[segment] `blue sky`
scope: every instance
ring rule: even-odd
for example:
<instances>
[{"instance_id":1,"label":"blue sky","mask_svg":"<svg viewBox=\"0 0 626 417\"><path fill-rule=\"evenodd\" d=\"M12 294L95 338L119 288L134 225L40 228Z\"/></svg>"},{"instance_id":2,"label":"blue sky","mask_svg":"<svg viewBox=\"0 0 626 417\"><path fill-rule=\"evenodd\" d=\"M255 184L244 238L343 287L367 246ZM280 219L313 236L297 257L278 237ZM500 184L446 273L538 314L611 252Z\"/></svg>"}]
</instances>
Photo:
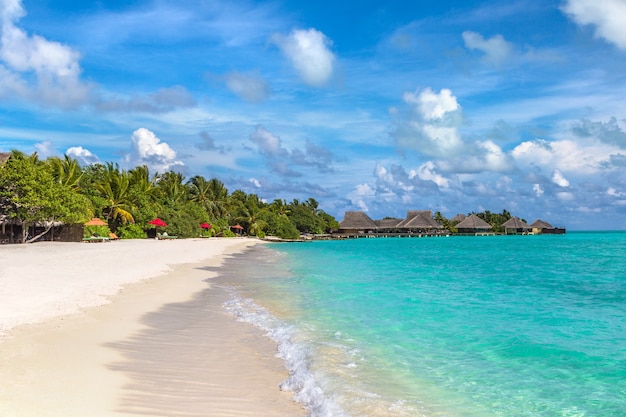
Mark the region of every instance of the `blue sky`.
<instances>
[{"instance_id":1,"label":"blue sky","mask_svg":"<svg viewBox=\"0 0 626 417\"><path fill-rule=\"evenodd\" d=\"M410 209L437 209L448 217L473 211L506 209L530 222L538 218L573 229L626 229L626 0L562 0L394 2L352 1L207 1L194 0L116 1L0 0L0 151L38 152L41 157L68 154L85 163L113 161L127 168L146 163L154 173L172 170L222 180L231 192L238 188L267 200L316 198L323 209L341 220L346 210L365 210L372 218L403 217Z\"/></svg>"}]
</instances>

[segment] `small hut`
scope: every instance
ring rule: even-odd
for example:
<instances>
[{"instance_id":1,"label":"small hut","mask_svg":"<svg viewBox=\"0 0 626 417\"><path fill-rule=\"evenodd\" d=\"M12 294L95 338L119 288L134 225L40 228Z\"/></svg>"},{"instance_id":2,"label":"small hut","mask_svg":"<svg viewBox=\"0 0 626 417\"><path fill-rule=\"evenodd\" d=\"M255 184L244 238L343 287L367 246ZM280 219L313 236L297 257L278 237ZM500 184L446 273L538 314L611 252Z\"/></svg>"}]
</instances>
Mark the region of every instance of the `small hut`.
<instances>
[{"instance_id":1,"label":"small hut","mask_svg":"<svg viewBox=\"0 0 626 417\"><path fill-rule=\"evenodd\" d=\"M374 232L379 228L376 224L366 213L359 211L349 211L345 213L344 218L339 226L339 233L356 234L370 233Z\"/></svg>"},{"instance_id":2,"label":"small hut","mask_svg":"<svg viewBox=\"0 0 626 417\"><path fill-rule=\"evenodd\" d=\"M512 217L501 225L504 229L505 234L509 235L509 234L513 235L522 234L528 234L532 228L524 221L517 217Z\"/></svg>"},{"instance_id":3,"label":"small hut","mask_svg":"<svg viewBox=\"0 0 626 417\"><path fill-rule=\"evenodd\" d=\"M443 230L443 226L434 220L432 216L432 211L428 210L412 210L408 211L406 219L401 222L396 226L400 229L403 229L408 232L424 232L431 233L435 231Z\"/></svg>"},{"instance_id":4,"label":"small hut","mask_svg":"<svg viewBox=\"0 0 626 417\"><path fill-rule=\"evenodd\" d=\"M565 234L565 228L556 228L549 223L544 221L540 219L536 219L530 226L532 229L533 234Z\"/></svg>"},{"instance_id":5,"label":"small hut","mask_svg":"<svg viewBox=\"0 0 626 417\"><path fill-rule=\"evenodd\" d=\"M474 214L471 214L455 226L457 227L458 233L463 234L473 234L488 233L492 231L492 226Z\"/></svg>"}]
</instances>

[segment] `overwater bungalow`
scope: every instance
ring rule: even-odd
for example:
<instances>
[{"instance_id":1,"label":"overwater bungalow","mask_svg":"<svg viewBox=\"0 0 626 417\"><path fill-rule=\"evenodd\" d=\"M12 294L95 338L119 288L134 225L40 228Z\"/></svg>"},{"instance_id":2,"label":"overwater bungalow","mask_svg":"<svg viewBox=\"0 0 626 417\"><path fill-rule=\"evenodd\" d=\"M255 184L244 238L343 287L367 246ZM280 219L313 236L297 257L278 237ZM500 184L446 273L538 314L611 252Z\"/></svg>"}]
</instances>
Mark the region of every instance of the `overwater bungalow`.
<instances>
[{"instance_id":1,"label":"overwater bungalow","mask_svg":"<svg viewBox=\"0 0 626 417\"><path fill-rule=\"evenodd\" d=\"M530 234L532 229L528 224L518 217L512 217L504 223L502 225L505 234L509 235Z\"/></svg>"},{"instance_id":2,"label":"overwater bungalow","mask_svg":"<svg viewBox=\"0 0 626 417\"><path fill-rule=\"evenodd\" d=\"M340 227L336 234L342 237L385 237L398 236L402 237L421 236L444 235L450 234L445 228L433 219L431 210L412 210L407 213L406 219L389 218L378 220L372 220L368 215L363 212L355 211L346 212L343 221L340 222Z\"/></svg>"},{"instance_id":3,"label":"overwater bungalow","mask_svg":"<svg viewBox=\"0 0 626 417\"><path fill-rule=\"evenodd\" d=\"M456 226L459 234L472 234L476 235L483 234L492 234L493 230L491 225L480 218L476 214L471 214L464 219L458 224Z\"/></svg>"},{"instance_id":4,"label":"overwater bungalow","mask_svg":"<svg viewBox=\"0 0 626 417\"><path fill-rule=\"evenodd\" d=\"M350 235L361 235L375 232L379 228L376 224L365 212L357 211L349 211L345 213L344 220L340 222L338 233Z\"/></svg>"},{"instance_id":5,"label":"overwater bungalow","mask_svg":"<svg viewBox=\"0 0 626 417\"><path fill-rule=\"evenodd\" d=\"M412 210L407 212L407 216L405 220L401 221L396 227L406 233L432 233L444 230L444 227L433 219L431 210Z\"/></svg>"},{"instance_id":6,"label":"overwater bungalow","mask_svg":"<svg viewBox=\"0 0 626 417\"><path fill-rule=\"evenodd\" d=\"M532 229L533 234L565 234L566 231L564 227L560 228L552 226L551 224L540 219L536 219L530 226Z\"/></svg>"}]
</instances>

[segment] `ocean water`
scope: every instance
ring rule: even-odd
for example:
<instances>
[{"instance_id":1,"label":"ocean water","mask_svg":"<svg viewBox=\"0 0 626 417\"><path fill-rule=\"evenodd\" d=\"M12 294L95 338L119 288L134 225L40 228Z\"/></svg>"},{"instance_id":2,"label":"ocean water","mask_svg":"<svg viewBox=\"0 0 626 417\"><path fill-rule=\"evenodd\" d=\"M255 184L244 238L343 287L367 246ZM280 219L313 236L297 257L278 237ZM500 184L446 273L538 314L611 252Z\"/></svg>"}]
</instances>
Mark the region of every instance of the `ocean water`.
<instances>
[{"instance_id":1,"label":"ocean water","mask_svg":"<svg viewBox=\"0 0 626 417\"><path fill-rule=\"evenodd\" d=\"M574 233L558 236L513 236L426 238L387 238L262 245L227 261L224 283L232 295L225 308L240 319L256 324L278 343L280 355L291 375L281 387L294 392L295 399L306 406L311 417L343 416L508 417L626 417L626 233Z\"/></svg>"}]
</instances>

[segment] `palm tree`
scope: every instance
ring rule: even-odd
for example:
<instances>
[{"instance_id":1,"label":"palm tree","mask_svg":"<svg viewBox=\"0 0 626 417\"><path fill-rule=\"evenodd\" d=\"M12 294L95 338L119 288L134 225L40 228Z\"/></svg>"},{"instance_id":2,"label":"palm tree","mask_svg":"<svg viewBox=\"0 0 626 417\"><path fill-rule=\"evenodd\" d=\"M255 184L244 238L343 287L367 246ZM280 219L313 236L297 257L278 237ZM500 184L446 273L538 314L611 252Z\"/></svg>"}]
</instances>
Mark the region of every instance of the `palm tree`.
<instances>
[{"instance_id":1,"label":"palm tree","mask_svg":"<svg viewBox=\"0 0 626 417\"><path fill-rule=\"evenodd\" d=\"M227 214L228 194L228 190L220 180L213 178L208 181L203 176L193 176L187 184L189 191L191 201L199 203L206 211L210 218L215 219L224 218Z\"/></svg>"},{"instance_id":2,"label":"palm tree","mask_svg":"<svg viewBox=\"0 0 626 417\"><path fill-rule=\"evenodd\" d=\"M244 204L241 206L239 216L237 216L236 220L247 225L248 233L255 236L262 234L267 226L266 221L262 219L266 209L256 194L251 194L246 197Z\"/></svg>"},{"instance_id":3,"label":"palm tree","mask_svg":"<svg viewBox=\"0 0 626 417\"><path fill-rule=\"evenodd\" d=\"M48 158L47 162L51 168L53 176L57 182L68 187L73 191L78 191L80 188L80 181L83 175L83 171L77 160L72 158L65 154L63 159L56 157Z\"/></svg>"},{"instance_id":4,"label":"palm tree","mask_svg":"<svg viewBox=\"0 0 626 417\"><path fill-rule=\"evenodd\" d=\"M134 222L134 218L131 213L132 205L129 192L130 184L130 177L126 171L120 171L118 165L108 162L104 172L104 176L96 186L99 196L105 200L106 204L104 209L104 213L107 219L113 221L118 221L122 223Z\"/></svg>"},{"instance_id":5,"label":"palm tree","mask_svg":"<svg viewBox=\"0 0 626 417\"><path fill-rule=\"evenodd\" d=\"M287 203L284 199L275 199L270 205L270 209L276 213L278 215L282 217L287 217L288 215L291 211Z\"/></svg>"},{"instance_id":6,"label":"palm tree","mask_svg":"<svg viewBox=\"0 0 626 417\"><path fill-rule=\"evenodd\" d=\"M162 202L173 207L183 203L187 200L188 194L188 189L183 185L184 177L182 174L172 171L168 171L159 177L157 184L157 188Z\"/></svg>"}]
</instances>

